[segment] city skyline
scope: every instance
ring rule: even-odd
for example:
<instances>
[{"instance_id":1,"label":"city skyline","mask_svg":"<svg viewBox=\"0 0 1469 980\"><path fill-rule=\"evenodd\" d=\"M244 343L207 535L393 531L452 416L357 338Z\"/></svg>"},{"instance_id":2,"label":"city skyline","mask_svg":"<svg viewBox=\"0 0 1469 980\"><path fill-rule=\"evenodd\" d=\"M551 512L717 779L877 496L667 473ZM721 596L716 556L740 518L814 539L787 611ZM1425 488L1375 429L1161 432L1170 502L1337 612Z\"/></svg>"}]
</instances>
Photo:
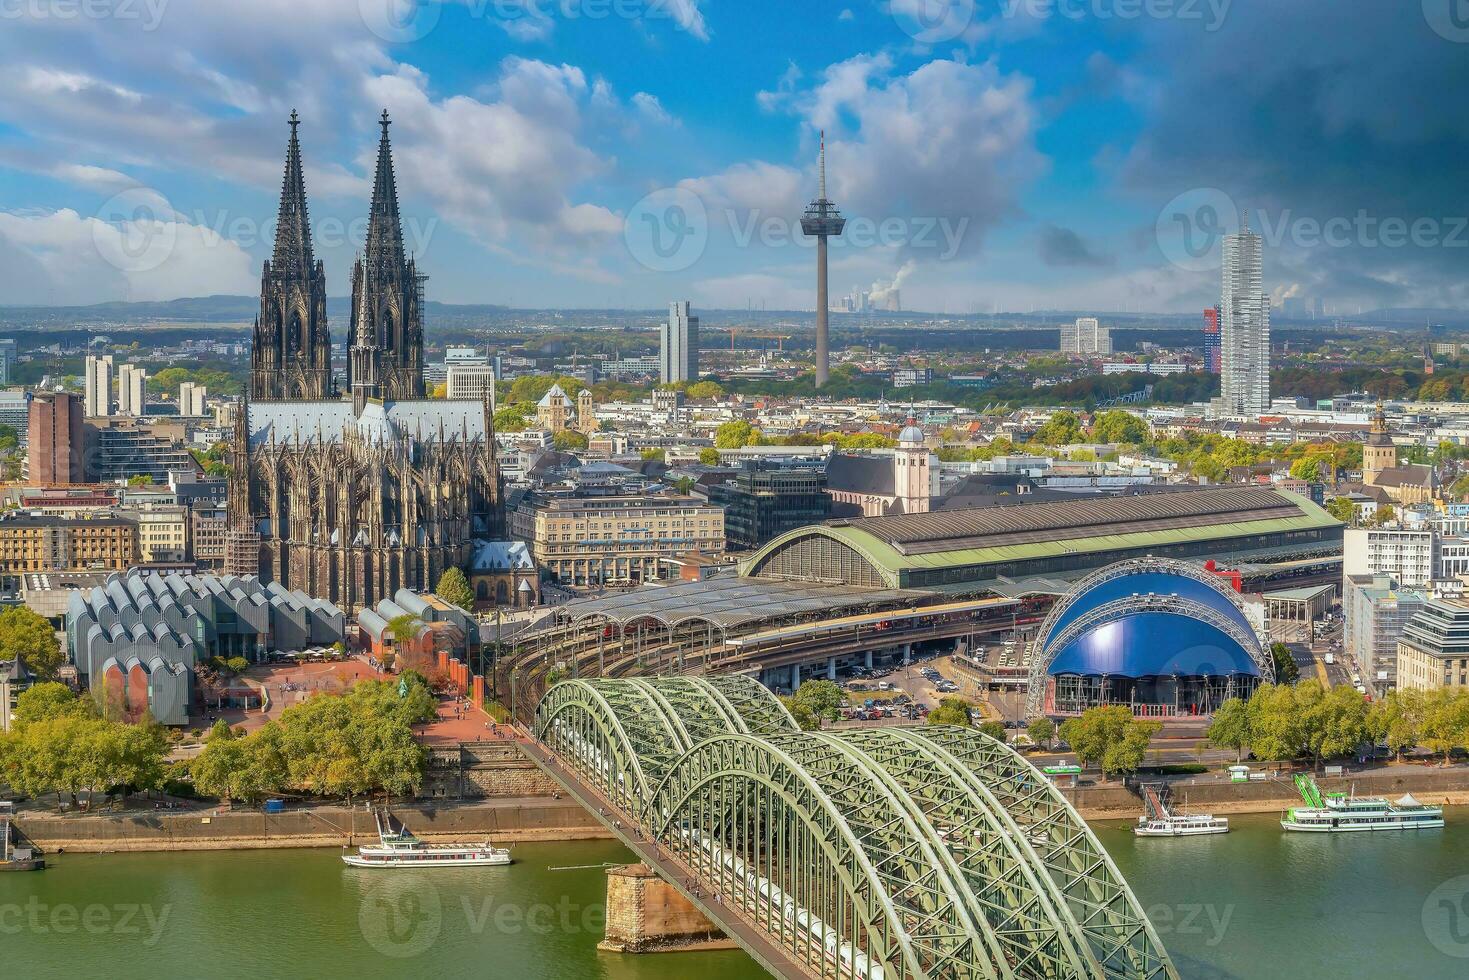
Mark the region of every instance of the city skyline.
<instances>
[{"instance_id":1,"label":"city skyline","mask_svg":"<svg viewBox=\"0 0 1469 980\"><path fill-rule=\"evenodd\" d=\"M938 20L915 19L911 0L809 5L671 3L644 17L568 17L533 6L325 0L299 8L269 2L243 10L136 7L137 19L9 18L0 46L15 69L0 85L0 294L19 304L60 305L254 292L271 243L279 160L263 150L293 108L303 119L317 245L338 296L367 231L358 206L373 182L372 122L386 105L396 120L408 251L435 270L438 299L529 308L659 308L677 294L705 309L812 309L811 252L796 223L813 185L819 130L826 128L835 169L833 192L852 224L831 258L835 293L903 291L905 309L959 313L1052 309L1192 312L1217 300L1218 241L1243 209L1266 240L1273 302L1334 309L1469 306L1456 266L1468 241L1461 143L1446 109L1411 97L1425 85L1451 90L1465 79L1462 49L1418 9L1359 11L1349 31L1317 0L1274 13L1227 5L1188 17L1061 17L1042 4L1007 4L997 13L955 0ZM695 233L697 255L658 256L646 234ZM776 50L741 44L744 34L777 16L789 41ZM1274 50L1308 24L1319 41L1305 52ZM1433 179L1418 179L1401 160L1429 162ZM1251 105L1274 105L1269 122L1250 118ZM375 17L376 6L405 8L408 17Z\"/></svg>"}]
</instances>

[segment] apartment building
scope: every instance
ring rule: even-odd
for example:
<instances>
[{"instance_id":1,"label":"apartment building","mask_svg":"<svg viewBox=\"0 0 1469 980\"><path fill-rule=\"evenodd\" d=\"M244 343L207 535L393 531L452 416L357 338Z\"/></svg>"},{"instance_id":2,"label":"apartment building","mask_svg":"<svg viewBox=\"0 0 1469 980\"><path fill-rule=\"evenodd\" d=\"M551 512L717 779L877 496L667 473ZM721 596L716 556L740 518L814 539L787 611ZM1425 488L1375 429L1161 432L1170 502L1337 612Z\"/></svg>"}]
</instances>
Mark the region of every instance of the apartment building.
<instances>
[{"instance_id":1,"label":"apartment building","mask_svg":"<svg viewBox=\"0 0 1469 980\"><path fill-rule=\"evenodd\" d=\"M74 569L125 570L138 562L138 524L124 517L112 515L80 519L27 515L17 515L0 519L0 572L8 574Z\"/></svg>"}]
</instances>

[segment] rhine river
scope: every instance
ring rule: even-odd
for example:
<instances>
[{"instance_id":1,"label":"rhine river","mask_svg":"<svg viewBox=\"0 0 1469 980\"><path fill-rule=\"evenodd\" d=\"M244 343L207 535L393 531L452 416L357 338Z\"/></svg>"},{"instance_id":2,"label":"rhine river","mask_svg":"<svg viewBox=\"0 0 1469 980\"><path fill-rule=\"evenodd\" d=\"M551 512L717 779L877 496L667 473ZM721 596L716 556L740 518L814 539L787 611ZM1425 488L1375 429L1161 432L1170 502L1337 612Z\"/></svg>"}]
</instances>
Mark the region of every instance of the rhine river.
<instances>
[{"instance_id":1,"label":"rhine river","mask_svg":"<svg viewBox=\"0 0 1469 980\"><path fill-rule=\"evenodd\" d=\"M741 952L624 956L599 953L604 893L601 865L627 859L619 844L595 841L515 845L513 867L388 873L346 869L332 850L308 850L62 855L43 873L0 875L0 974L27 979L102 976L122 980L185 976L198 980L305 977L550 980L752 980L764 976ZM1469 811L1459 808L1445 831L1311 836L1281 833L1272 815L1234 816L1230 835L1182 840L1136 840L1117 823L1100 824L1097 831L1144 903L1185 978L1463 978L1469 975Z\"/></svg>"}]
</instances>

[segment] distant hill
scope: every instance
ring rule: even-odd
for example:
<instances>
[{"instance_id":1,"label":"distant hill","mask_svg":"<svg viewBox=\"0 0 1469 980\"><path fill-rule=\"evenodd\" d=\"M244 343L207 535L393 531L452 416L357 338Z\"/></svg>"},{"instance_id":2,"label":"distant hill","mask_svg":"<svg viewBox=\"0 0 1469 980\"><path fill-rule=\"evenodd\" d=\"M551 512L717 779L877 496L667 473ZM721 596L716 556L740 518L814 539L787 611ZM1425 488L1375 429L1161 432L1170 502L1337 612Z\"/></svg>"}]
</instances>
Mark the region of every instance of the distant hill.
<instances>
[{"instance_id":1,"label":"distant hill","mask_svg":"<svg viewBox=\"0 0 1469 980\"><path fill-rule=\"evenodd\" d=\"M0 307L0 320L17 324L66 322L79 323L123 323L145 321L181 321L211 323L251 322L259 312L259 298L250 296L215 295L154 302L112 302L76 307ZM455 305L430 301L425 304L425 314L430 317L459 318L493 315L504 311L507 307L484 304ZM328 317L334 319L346 317L350 303L350 297L328 297Z\"/></svg>"}]
</instances>

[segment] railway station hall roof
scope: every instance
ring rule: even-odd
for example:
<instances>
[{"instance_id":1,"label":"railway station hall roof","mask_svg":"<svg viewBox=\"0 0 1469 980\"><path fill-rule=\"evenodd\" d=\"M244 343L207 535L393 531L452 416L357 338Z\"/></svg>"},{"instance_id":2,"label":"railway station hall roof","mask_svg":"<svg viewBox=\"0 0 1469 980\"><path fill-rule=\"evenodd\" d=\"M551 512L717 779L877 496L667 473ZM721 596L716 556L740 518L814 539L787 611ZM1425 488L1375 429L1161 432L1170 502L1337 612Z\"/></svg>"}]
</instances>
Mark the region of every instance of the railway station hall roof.
<instances>
[{"instance_id":1,"label":"railway station hall roof","mask_svg":"<svg viewBox=\"0 0 1469 980\"><path fill-rule=\"evenodd\" d=\"M632 591L573 601L560 608L559 617L575 622L594 617L622 625L639 619L652 619L670 627L692 622L705 622L726 629L756 622L767 622L784 617L932 600L930 594L914 591L802 583L793 581L769 581L727 576L655 587L644 587Z\"/></svg>"}]
</instances>

